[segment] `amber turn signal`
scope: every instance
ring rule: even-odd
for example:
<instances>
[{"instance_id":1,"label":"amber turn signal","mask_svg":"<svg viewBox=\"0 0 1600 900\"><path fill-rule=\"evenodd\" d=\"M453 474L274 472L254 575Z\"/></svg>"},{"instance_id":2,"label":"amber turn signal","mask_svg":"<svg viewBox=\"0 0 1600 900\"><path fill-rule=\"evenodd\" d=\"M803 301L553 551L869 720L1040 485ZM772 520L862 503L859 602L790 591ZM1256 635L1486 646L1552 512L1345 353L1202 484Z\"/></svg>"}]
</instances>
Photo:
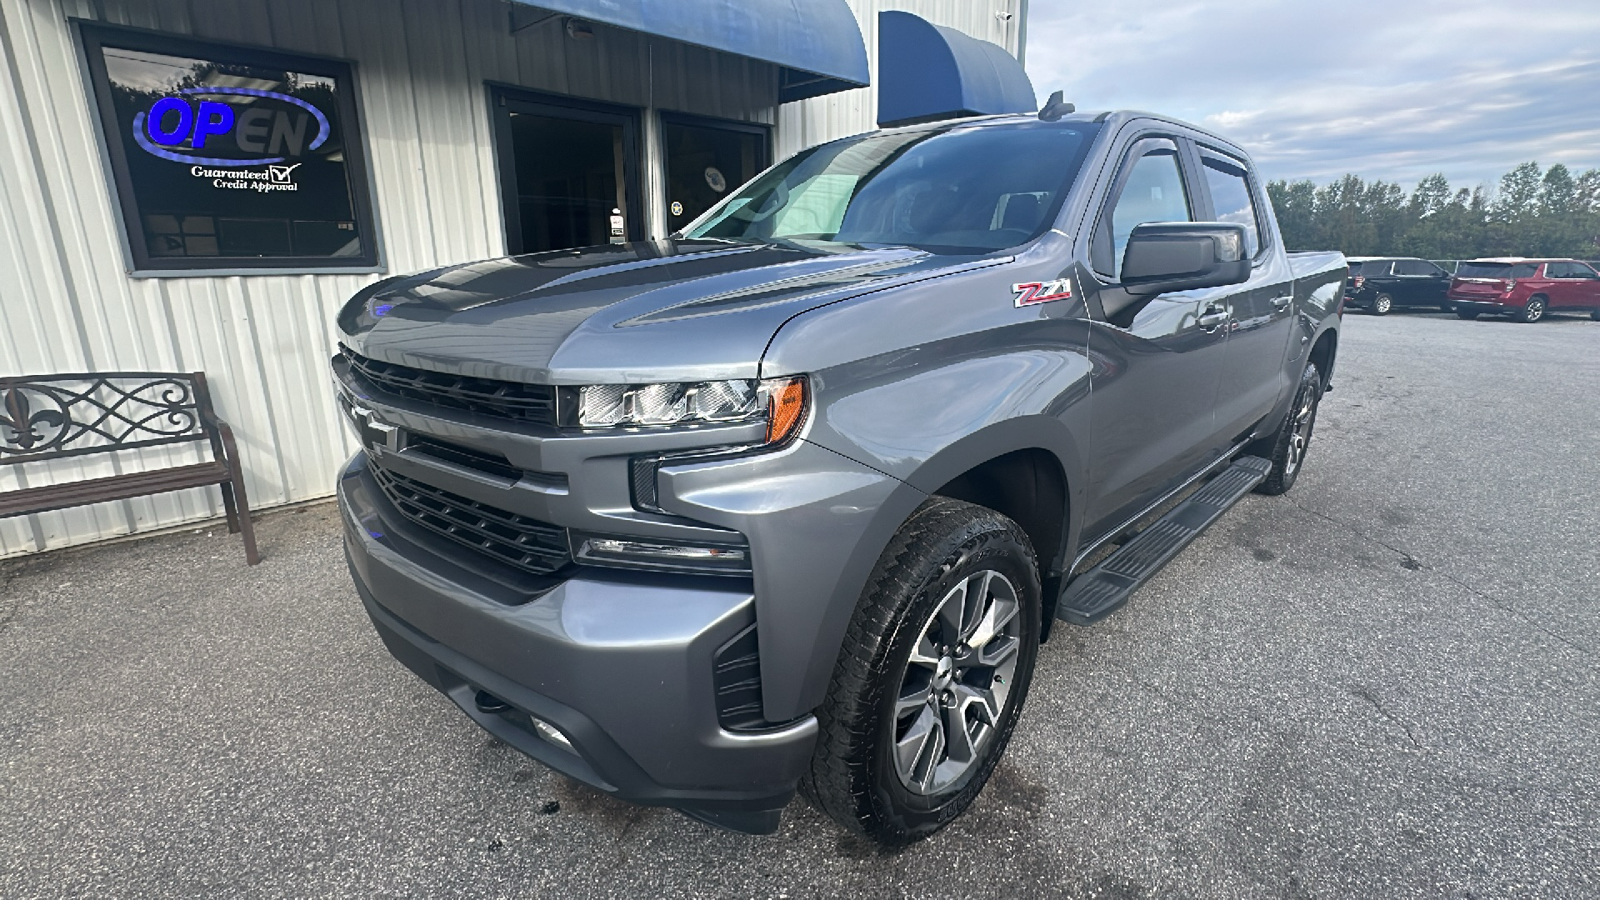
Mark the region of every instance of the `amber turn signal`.
<instances>
[{"instance_id":1,"label":"amber turn signal","mask_svg":"<svg viewBox=\"0 0 1600 900\"><path fill-rule=\"evenodd\" d=\"M806 408L806 383L804 378L796 378L768 381L767 395L769 399L766 444L783 443L795 432L803 421Z\"/></svg>"}]
</instances>

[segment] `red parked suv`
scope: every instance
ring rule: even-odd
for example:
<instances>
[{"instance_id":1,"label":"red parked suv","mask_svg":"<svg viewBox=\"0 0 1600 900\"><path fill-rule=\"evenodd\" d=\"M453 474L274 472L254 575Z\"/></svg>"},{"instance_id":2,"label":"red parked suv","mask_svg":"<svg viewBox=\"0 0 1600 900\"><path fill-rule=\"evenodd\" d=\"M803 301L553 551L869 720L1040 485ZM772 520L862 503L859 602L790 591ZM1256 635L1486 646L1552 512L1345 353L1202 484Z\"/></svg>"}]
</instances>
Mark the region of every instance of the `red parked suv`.
<instances>
[{"instance_id":1,"label":"red parked suv","mask_svg":"<svg viewBox=\"0 0 1600 900\"><path fill-rule=\"evenodd\" d=\"M1447 299L1452 303L1458 316L1464 319L1475 319L1481 314L1507 315L1528 323L1539 321L1549 312L1588 312L1600 322L1600 274L1588 264L1570 259L1495 258L1465 261L1460 264L1448 290Z\"/></svg>"}]
</instances>

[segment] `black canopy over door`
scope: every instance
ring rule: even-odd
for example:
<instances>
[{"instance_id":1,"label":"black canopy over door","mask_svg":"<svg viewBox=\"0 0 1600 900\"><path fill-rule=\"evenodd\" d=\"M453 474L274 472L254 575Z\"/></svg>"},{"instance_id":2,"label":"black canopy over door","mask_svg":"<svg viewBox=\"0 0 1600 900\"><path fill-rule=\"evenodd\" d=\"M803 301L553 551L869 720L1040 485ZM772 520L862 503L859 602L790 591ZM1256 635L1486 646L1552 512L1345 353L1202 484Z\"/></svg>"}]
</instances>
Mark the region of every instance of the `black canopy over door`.
<instances>
[{"instance_id":1,"label":"black canopy over door","mask_svg":"<svg viewBox=\"0 0 1600 900\"><path fill-rule=\"evenodd\" d=\"M643 228L638 169L638 112L629 108L553 97L497 87L493 89L496 141L508 253L513 254L607 244L642 239Z\"/></svg>"}]
</instances>

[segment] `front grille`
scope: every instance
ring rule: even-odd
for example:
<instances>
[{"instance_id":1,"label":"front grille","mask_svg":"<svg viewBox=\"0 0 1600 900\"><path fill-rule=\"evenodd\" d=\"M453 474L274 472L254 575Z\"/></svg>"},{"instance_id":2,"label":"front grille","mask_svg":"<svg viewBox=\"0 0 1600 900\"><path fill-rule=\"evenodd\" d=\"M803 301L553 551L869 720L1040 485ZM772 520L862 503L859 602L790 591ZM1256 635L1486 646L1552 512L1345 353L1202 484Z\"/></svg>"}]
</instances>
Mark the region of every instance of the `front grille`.
<instances>
[{"instance_id":1,"label":"front grille","mask_svg":"<svg viewBox=\"0 0 1600 900\"><path fill-rule=\"evenodd\" d=\"M376 391L443 408L538 425L555 425L555 386L532 384L449 374L390 363L362 356L342 346L341 353L355 373Z\"/></svg>"},{"instance_id":2,"label":"front grille","mask_svg":"<svg viewBox=\"0 0 1600 900\"><path fill-rule=\"evenodd\" d=\"M409 520L437 534L523 571L540 575L551 574L572 562L565 528L502 510L420 482L373 465L371 471L378 485L395 508Z\"/></svg>"}]
</instances>

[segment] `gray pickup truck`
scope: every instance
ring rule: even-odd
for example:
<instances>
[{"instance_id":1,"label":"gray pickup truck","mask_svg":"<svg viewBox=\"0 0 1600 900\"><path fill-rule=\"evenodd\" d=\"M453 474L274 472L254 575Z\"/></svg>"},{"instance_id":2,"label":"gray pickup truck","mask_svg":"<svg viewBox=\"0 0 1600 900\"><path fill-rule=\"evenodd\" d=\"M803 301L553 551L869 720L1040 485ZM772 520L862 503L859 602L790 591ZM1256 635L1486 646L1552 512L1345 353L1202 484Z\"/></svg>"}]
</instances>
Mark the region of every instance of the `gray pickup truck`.
<instances>
[{"instance_id":1,"label":"gray pickup truck","mask_svg":"<svg viewBox=\"0 0 1600 900\"><path fill-rule=\"evenodd\" d=\"M1056 619L1087 626L1109 613L1243 494L1286 492L1296 480L1335 361L1345 263L1339 254L1287 254L1251 160L1234 144L1191 126L1139 112L971 118L874 132L811 148L768 170L672 239L496 259L387 279L360 291L339 314L338 399L363 445L338 478L350 572L373 623L392 654L505 743L600 791L750 833L770 833L798 789L846 828L891 846L922 838L955 818L981 790L1004 750L1027 694L1039 647Z\"/></svg>"}]
</instances>

